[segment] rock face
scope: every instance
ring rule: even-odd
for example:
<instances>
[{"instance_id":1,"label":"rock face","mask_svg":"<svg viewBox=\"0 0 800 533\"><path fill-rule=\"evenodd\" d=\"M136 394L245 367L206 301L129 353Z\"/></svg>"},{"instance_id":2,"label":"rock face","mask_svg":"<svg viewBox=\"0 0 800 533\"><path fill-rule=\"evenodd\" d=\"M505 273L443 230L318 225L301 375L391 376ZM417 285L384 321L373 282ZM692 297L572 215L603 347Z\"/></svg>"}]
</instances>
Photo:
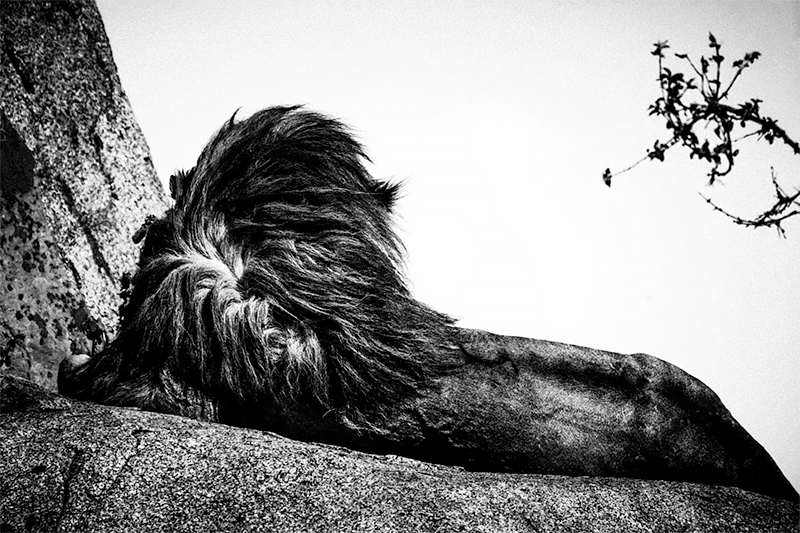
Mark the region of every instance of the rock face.
<instances>
[{"instance_id":1,"label":"rock face","mask_svg":"<svg viewBox=\"0 0 800 533\"><path fill-rule=\"evenodd\" d=\"M70 353L92 351L92 336L99 339L100 328L113 335L117 325L121 276L134 268L139 253L131 238L148 214L161 214L168 203L150 160L150 153L121 87L101 18L93 1L50 2L2 2L2 73L0 80L2 135L0 190L0 364L8 372L55 389L58 362Z\"/></svg>"},{"instance_id":2,"label":"rock face","mask_svg":"<svg viewBox=\"0 0 800 533\"><path fill-rule=\"evenodd\" d=\"M301 443L270 434L172 416L67 400L17 378L4 378L0 395L3 402L0 418L0 529L4 531L237 531L375 531L592 532L796 532L799 505L738 489L685 483L625 479L477 473L390 456L375 456L326 445Z\"/></svg>"}]
</instances>

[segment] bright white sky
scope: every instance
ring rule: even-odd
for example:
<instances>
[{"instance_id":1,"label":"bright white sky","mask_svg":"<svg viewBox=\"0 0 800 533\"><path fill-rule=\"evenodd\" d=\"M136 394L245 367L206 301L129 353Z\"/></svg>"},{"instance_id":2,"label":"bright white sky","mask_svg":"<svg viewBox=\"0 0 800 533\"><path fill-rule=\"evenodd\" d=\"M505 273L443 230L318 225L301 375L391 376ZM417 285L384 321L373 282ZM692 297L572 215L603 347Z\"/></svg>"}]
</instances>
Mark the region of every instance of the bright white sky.
<instances>
[{"instance_id":1,"label":"bright white sky","mask_svg":"<svg viewBox=\"0 0 800 533\"><path fill-rule=\"evenodd\" d=\"M375 176L407 180L398 223L409 254L409 275L418 298L461 319L461 325L627 353L645 352L677 364L712 387L744 427L767 448L796 487L800 489L800 386L800 220L787 223L788 241L769 230L744 230L711 210L696 193L711 194L722 205L750 215L770 205L769 165L773 165L788 187L800 185L800 159L783 146L745 143L739 170L711 190L704 186L706 168L674 149L663 163L647 163L616 179L611 191L601 183L602 170L624 168L641 157L663 128L646 110L658 93L652 43L667 38L677 52L707 53L707 32L715 33L729 62L754 49L764 54L737 84L734 99L762 98L762 111L775 117L797 141L800 133L800 3L796 1L447 1L340 1L98 0L124 87L150 145L157 170L164 180L177 168L189 168L212 133L240 106L240 117L269 105L302 103L350 123L373 158Z\"/></svg>"}]
</instances>

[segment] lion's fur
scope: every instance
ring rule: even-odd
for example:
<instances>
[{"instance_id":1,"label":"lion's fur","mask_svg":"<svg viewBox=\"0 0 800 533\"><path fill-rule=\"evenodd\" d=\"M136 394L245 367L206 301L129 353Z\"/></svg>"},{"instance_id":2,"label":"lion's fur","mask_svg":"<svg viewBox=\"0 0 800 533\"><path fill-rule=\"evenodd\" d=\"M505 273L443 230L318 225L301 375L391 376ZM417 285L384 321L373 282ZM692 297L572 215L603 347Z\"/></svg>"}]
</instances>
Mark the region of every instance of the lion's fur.
<instances>
[{"instance_id":1,"label":"lion's fur","mask_svg":"<svg viewBox=\"0 0 800 533\"><path fill-rule=\"evenodd\" d=\"M77 355L62 361L58 388L68 396L274 431L291 438L329 443L372 453L389 453L477 470L566 475L627 476L729 485L797 501L797 493L765 450L733 418L709 387L667 363L641 354L628 356L573 346L454 328L451 319L419 303L411 296L402 274L402 249L391 227L391 211L399 186L376 181L365 171L363 149L339 122L295 107L267 109L239 122L232 119L212 138L192 170L171 180L175 207L147 225L137 274L133 278L117 338L97 356Z\"/></svg>"},{"instance_id":2,"label":"lion's fur","mask_svg":"<svg viewBox=\"0 0 800 533\"><path fill-rule=\"evenodd\" d=\"M246 405L292 402L307 408L336 409L352 417L417 393L457 360L457 350L448 339L452 320L413 299L402 273L402 248L392 228L391 210L400 186L373 179L365 169L363 149L340 122L295 106L265 109L240 122L232 118L211 139L192 170L172 178L175 206L149 227L118 337L71 378L70 395L107 403L136 406L168 412L182 412L164 384L174 379L218 399Z\"/></svg>"}]
</instances>

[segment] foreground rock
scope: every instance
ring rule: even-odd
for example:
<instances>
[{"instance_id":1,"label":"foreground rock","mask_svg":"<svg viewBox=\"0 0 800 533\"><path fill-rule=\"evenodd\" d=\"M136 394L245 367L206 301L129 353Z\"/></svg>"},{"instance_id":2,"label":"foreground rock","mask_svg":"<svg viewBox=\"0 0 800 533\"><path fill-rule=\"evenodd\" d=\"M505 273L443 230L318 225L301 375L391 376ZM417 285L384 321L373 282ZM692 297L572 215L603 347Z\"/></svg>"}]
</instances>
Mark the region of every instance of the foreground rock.
<instances>
[{"instance_id":1,"label":"foreground rock","mask_svg":"<svg viewBox=\"0 0 800 533\"><path fill-rule=\"evenodd\" d=\"M150 160L149 150L123 91L100 16L93 1L64 1L54 2L0 2L2 36L0 86L0 117L2 129L0 184L0 355L12 373L54 389L59 361L75 351L91 351L93 340L100 340L100 329L113 334L118 322L120 277L135 266L139 251L130 238L149 214L159 214L166 209L166 198Z\"/></svg>"},{"instance_id":2,"label":"foreground rock","mask_svg":"<svg viewBox=\"0 0 800 533\"><path fill-rule=\"evenodd\" d=\"M324 445L302 443L261 432L206 423L178 417L71 401L16 378L3 378L0 423L0 528L4 531L354 531L640 532L683 531L722 532L796 532L798 505L734 488L671 482L624 479L473 473L391 456L375 456Z\"/></svg>"}]
</instances>

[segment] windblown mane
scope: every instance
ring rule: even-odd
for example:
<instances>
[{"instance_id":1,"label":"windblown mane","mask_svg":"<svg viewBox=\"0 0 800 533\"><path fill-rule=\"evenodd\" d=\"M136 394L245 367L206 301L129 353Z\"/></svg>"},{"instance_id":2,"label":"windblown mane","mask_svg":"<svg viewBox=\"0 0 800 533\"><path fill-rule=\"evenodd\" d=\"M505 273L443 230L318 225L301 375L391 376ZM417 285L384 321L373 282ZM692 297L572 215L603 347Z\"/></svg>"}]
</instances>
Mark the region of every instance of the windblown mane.
<instances>
[{"instance_id":1,"label":"windblown mane","mask_svg":"<svg viewBox=\"0 0 800 533\"><path fill-rule=\"evenodd\" d=\"M93 378L76 379L73 395L107 403L131 405L168 412L182 411L167 398L154 396L169 379L177 379L207 395L245 404L294 402L305 407L327 409L380 409L381 405L415 394L450 365L448 333L452 320L413 299L402 275L402 248L391 226L390 212L400 186L375 180L365 171L363 149L340 122L296 107L280 107L263 110L240 122L231 118L209 142L191 171L174 176L171 185L175 206L149 227L118 337L81 372Z\"/></svg>"}]
</instances>

